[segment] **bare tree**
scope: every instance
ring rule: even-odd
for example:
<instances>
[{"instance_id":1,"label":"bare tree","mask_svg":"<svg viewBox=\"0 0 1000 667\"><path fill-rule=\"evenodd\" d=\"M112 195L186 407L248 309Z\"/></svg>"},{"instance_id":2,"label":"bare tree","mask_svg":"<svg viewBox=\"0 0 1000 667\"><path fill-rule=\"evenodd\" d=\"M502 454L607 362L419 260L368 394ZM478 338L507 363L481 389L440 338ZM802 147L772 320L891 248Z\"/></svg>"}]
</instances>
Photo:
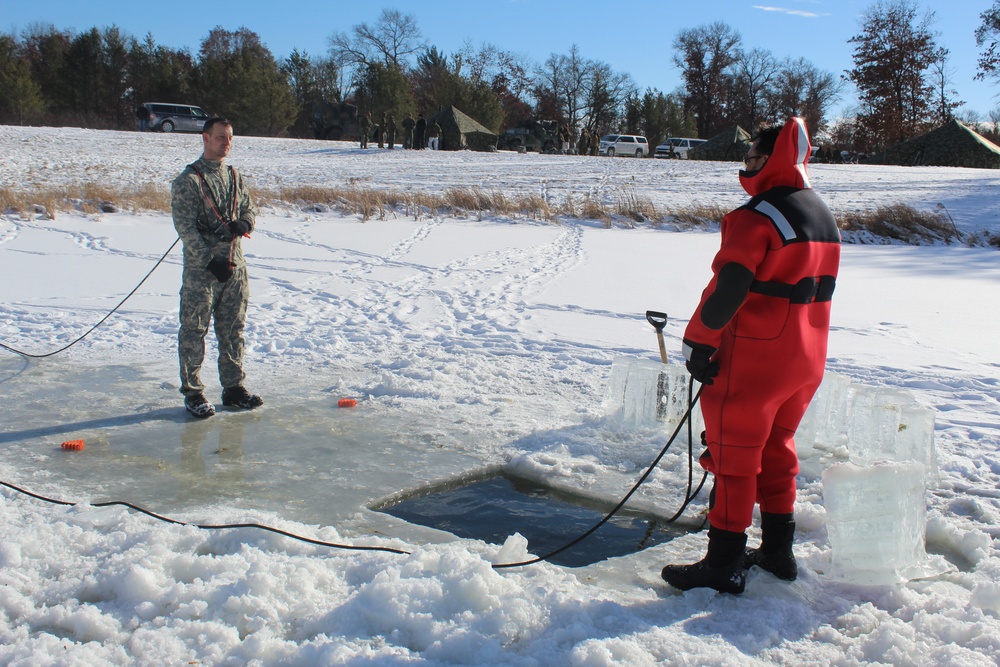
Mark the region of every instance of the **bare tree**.
<instances>
[{"instance_id":1,"label":"bare tree","mask_svg":"<svg viewBox=\"0 0 1000 667\"><path fill-rule=\"evenodd\" d=\"M687 109L695 115L699 137L710 137L723 130L729 121L727 117L727 94L730 89L728 70L736 61L742 39L739 33L722 21L691 29L681 30L674 42L674 62L681 70L685 86L685 102Z\"/></svg>"},{"instance_id":2,"label":"bare tree","mask_svg":"<svg viewBox=\"0 0 1000 667\"><path fill-rule=\"evenodd\" d=\"M818 134L826 130L826 112L839 97L844 84L831 73L823 72L804 58L794 59L786 58L779 66L774 82L771 101L771 121L780 121L790 116L802 116L813 135Z\"/></svg>"},{"instance_id":3,"label":"bare tree","mask_svg":"<svg viewBox=\"0 0 1000 667\"><path fill-rule=\"evenodd\" d=\"M529 73L532 66L526 55L506 51L490 43L485 43L476 50L468 40L459 52L464 66L463 73L475 82L485 82L495 89L502 89L517 97L526 98L530 92L533 81Z\"/></svg>"},{"instance_id":4,"label":"bare tree","mask_svg":"<svg viewBox=\"0 0 1000 667\"><path fill-rule=\"evenodd\" d=\"M356 72L375 62L379 62L388 68L394 68L405 72L409 67L411 58L424 49L425 45L415 15L402 13L395 9L383 9L379 17L373 25L363 23L353 26L350 33L338 32L329 37L330 53L334 60L340 64L352 67Z\"/></svg>"},{"instance_id":5,"label":"bare tree","mask_svg":"<svg viewBox=\"0 0 1000 667\"><path fill-rule=\"evenodd\" d=\"M554 82L553 90L564 114L564 119L569 128L576 128L579 124L586 101L587 78L590 74L590 63L581 56L578 45L573 44L568 55L552 55L546 63L548 71L559 71L559 76Z\"/></svg>"},{"instance_id":6,"label":"bare tree","mask_svg":"<svg viewBox=\"0 0 1000 667\"><path fill-rule=\"evenodd\" d=\"M767 98L778 72L778 65L771 52L765 49L756 48L748 52L739 51L735 62L731 68L729 118L751 132L767 117Z\"/></svg>"},{"instance_id":7,"label":"bare tree","mask_svg":"<svg viewBox=\"0 0 1000 667\"><path fill-rule=\"evenodd\" d=\"M937 123L944 123L954 118L954 111L964 103L957 99L958 92L952 86L951 81L955 70L948 65L949 50L942 47L937 50L937 58L931 64L929 70L929 78L934 89L932 107Z\"/></svg>"},{"instance_id":8,"label":"bare tree","mask_svg":"<svg viewBox=\"0 0 1000 667\"><path fill-rule=\"evenodd\" d=\"M531 117L530 107L528 103L533 81L529 73L532 67L526 56L503 50L490 43L483 44L477 51L468 40L459 53L463 66L463 71L473 84L486 84L499 101L503 111L502 127L512 126Z\"/></svg>"},{"instance_id":9,"label":"bare tree","mask_svg":"<svg viewBox=\"0 0 1000 667\"><path fill-rule=\"evenodd\" d=\"M623 115L626 102L629 98L637 95L637 88L634 81L628 73L615 73L607 63L596 61L591 63L591 72L586 82L586 99L581 120L589 129L598 131L610 129L617 119Z\"/></svg>"},{"instance_id":10,"label":"bare tree","mask_svg":"<svg viewBox=\"0 0 1000 667\"><path fill-rule=\"evenodd\" d=\"M629 95L635 93L635 86L629 74L617 74L606 63L582 58L578 45L573 45L567 55L552 54L537 71L535 94L540 112L550 111L573 132L584 126L592 128L607 128L615 121Z\"/></svg>"},{"instance_id":11,"label":"bare tree","mask_svg":"<svg viewBox=\"0 0 1000 667\"><path fill-rule=\"evenodd\" d=\"M981 79L988 77L1000 80L1000 45L996 39L1000 34L1000 0L994 0L993 6L981 14L982 24L975 30L976 44L980 47L987 46L986 50L981 54L978 63L976 78Z\"/></svg>"}]
</instances>

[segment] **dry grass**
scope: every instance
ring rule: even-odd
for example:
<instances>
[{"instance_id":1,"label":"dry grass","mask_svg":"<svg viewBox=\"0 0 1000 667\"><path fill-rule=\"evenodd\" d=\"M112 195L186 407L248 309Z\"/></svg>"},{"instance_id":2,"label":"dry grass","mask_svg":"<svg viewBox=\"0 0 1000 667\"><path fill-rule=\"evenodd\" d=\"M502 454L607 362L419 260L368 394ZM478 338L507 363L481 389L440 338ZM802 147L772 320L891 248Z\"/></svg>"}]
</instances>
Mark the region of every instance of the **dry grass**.
<instances>
[{"instance_id":1,"label":"dry grass","mask_svg":"<svg viewBox=\"0 0 1000 667\"><path fill-rule=\"evenodd\" d=\"M899 203L870 210L845 213L837 216L837 222L842 231L850 235L869 235L880 238L897 240L910 245L925 245L942 242L951 243L961 240L958 231L949 217L943 211L920 211L905 204Z\"/></svg>"},{"instance_id":2,"label":"dry grass","mask_svg":"<svg viewBox=\"0 0 1000 667\"><path fill-rule=\"evenodd\" d=\"M704 228L714 224L720 223L722 219L729 211L721 206L713 204L707 205L699 204L695 204L684 208L672 211L668 215L671 221L683 227L693 227Z\"/></svg>"},{"instance_id":3,"label":"dry grass","mask_svg":"<svg viewBox=\"0 0 1000 667\"><path fill-rule=\"evenodd\" d=\"M535 195L518 195L512 197L498 190L487 191L480 188L452 188L441 194L433 194L421 191L409 191L381 190L351 186L340 188L322 188L305 186L284 190L279 193L254 192L255 199L266 205L275 205L282 202L302 207L321 204L343 211L360 215L366 221L374 218L383 219L393 211L399 211L404 215L416 219L439 212L448 212L454 215L475 215L480 218L485 213L511 217L524 217L546 220L550 219L552 213L543 199Z\"/></svg>"},{"instance_id":4,"label":"dry grass","mask_svg":"<svg viewBox=\"0 0 1000 667\"><path fill-rule=\"evenodd\" d=\"M720 206L695 204L683 208L659 211L650 198L639 194L632 184L619 187L608 204L587 195L577 199L570 196L560 205L552 205L539 194L513 194L479 188L451 188L440 194L409 190L404 191L375 189L358 180L341 187L298 186L276 190L252 189L252 195L259 205L270 207L293 206L300 209L318 211L335 210L359 216L363 221L381 220L398 215L419 219L440 214L481 218L486 214L549 221L556 217L602 221L606 228L616 224L632 227L641 224L672 224L680 228L705 228L718 223L728 211ZM112 189L94 182L73 186L38 188L29 192L9 187L0 188L0 213L15 214L25 218L40 215L53 219L60 211L77 211L89 214L120 211L170 211L169 187L150 183L128 188ZM889 239L913 245L962 242L1000 248L1000 235L979 234L962 237L945 210L921 211L900 203L869 210L839 214L836 219L848 242L877 243Z\"/></svg>"},{"instance_id":5,"label":"dry grass","mask_svg":"<svg viewBox=\"0 0 1000 667\"><path fill-rule=\"evenodd\" d=\"M588 196L583 201L579 213L579 217L586 219L600 220L604 222L605 226L610 226L612 219L610 214L604 205Z\"/></svg>"},{"instance_id":6,"label":"dry grass","mask_svg":"<svg viewBox=\"0 0 1000 667\"><path fill-rule=\"evenodd\" d=\"M17 214L23 218L39 214L53 220L59 211L77 211L89 214L115 212L123 210L137 211L167 211L170 207L169 189L150 184L145 184L132 188L113 190L98 184L88 183L83 185L39 188L30 192L0 187L0 212Z\"/></svg>"},{"instance_id":7,"label":"dry grass","mask_svg":"<svg viewBox=\"0 0 1000 667\"><path fill-rule=\"evenodd\" d=\"M655 207L649 197L642 196L637 193L634 186L627 185L620 188L616 193L615 197L616 201L614 209L615 213L628 221L628 226L635 226L631 223L638 223L658 221L658 215Z\"/></svg>"}]
</instances>

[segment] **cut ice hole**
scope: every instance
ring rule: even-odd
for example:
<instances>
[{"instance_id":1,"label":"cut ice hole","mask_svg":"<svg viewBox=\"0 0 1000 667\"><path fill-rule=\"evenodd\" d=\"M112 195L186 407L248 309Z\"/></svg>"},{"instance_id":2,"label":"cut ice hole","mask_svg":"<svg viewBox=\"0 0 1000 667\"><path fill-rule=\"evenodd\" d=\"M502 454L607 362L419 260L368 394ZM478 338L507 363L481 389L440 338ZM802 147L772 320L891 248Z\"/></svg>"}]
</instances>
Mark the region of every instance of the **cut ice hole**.
<instances>
[{"instance_id":1,"label":"cut ice hole","mask_svg":"<svg viewBox=\"0 0 1000 667\"><path fill-rule=\"evenodd\" d=\"M536 483L500 473L476 479L435 486L407 496L380 503L371 508L409 522L449 532L459 537L477 539L500 545L512 534L519 533L528 540L528 551L538 556L547 554L569 543L597 524L613 507L554 490ZM700 529L686 525L668 524L663 518L622 510L584 540L550 559L551 563L572 567L581 567L613 557L626 555Z\"/></svg>"}]
</instances>

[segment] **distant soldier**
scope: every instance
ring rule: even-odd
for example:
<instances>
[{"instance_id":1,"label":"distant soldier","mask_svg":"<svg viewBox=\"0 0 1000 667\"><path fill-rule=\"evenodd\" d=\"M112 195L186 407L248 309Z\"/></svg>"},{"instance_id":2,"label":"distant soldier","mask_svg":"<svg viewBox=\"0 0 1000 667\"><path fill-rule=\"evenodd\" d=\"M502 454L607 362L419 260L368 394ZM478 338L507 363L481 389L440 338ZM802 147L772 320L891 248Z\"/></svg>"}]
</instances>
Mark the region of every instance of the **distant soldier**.
<instances>
[{"instance_id":1,"label":"distant soldier","mask_svg":"<svg viewBox=\"0 0 1000 667\"><path fill-rule=\"evenodd\" d=\"M428 148L432 150L439 150L440 146L440 140L442 129L440 125L435 121L427 128L428 144Z\"/></svg>"},{"instance_id":2,"label":"distant soldier","mask_svg":"<svg viewBox=\"0 0 1000 667\"><path fill-rule=\"evenodd\" d=\"M564 125L559 125L558 136L560 143L562 153L567 154L569 153L570 145L570 134L568 128Z\"/></svg>"},{"instance_id":3,"label":"distant soldier","mask_svg":"<svg viewBox=\"0 0 1000 667\"><path fill-rule=\"evenodd\" d=\"M578 146L578 155L587 155L589 151L591 138L589 130L585 127L581 131Z\"/></svg>"},{"instance_id":4,"label":"distant soldier","mask_svg":"<svg viewBox=\"0 0 1000 667\"><path fill-rule=\"evenodd\" d=\"M409 115L402 121L403 131L403 149L413 149L413 134L415 122L411 115Z\"/></svg>"},{"instance_id":5,"label":"distant soldier","mask_svg":"<svg viewBox=\"0 0 1000 667\"><path fill-rule=\"evenodd\" d=\"M136 115L138 122L139 131L143 132L147 131L151 114L149 108L144 105L140 105L136 111Z\"/></svg>"},{"instance_id":6,"label":"distant soldier","mask_svg":"<svg viewBox=\"0 0 1000 667\"><path fill-rule=\"evenodd\" d=\"M590 149L590 156L599 156L600 136L596 129L592 133L592 137Z\"/></svg>"},{"instance_id":7,"label":"distant soldier","mask_svg":"<svg viewBox=\"0 0 1000 667\"><path fill-rule=\"evenodd\" d=\"M378 148L384 148L385 146L386 133L387 119L387 113L383 112L380 124L378 130Z\"/></svg>"},{"instance_id":8,"label":"distant soldier","mask_svg":"<svg viewBox=\"0 0 1000 667\"><path fill-rule=\"evenodd\" d=\"M394 116L390 114L387 121L387 130L386 134L387 138L387 145L389 149L394 149L396 129L395 123Z\"/></svg>"},{"instance_id":9,"label":"distant soldier","mask_svg":"<svg viewBox=\"0 0 1000 667\"><path fill-rule=\"evenodd\" d=\"M367 149L368 145L368 140L371 129L372 122L371 119L371 112L367 111L362 117L360 121L360 148Z\"/></svg>"},{"instance_id":10,"label":"distant soldier","mask_svg":"<svg viewBox=\"0 0 1000 667\"><path fill-rule=\"evenodd\" d=\"M224 163L232 145L233 133L229 120L213 117L204 123L202 136L204 149L201 158L187 166L171 185L171 204L173 224L183 243L183 266L180 296L178 344L181 387L186 410L199 419L215 415L215 408L204 396L200 373L205 354L205 337L213 319L218 347L218 368L224 406L251 409L263 405L262 397L249 393L243 386L244 327L249 297L248 273L240 242L254 230L256 213L247 185L237 171Z\"/></svg>"},{"instance_id":11,"label":"distant soldier","mask_svg":"<svg viewBox=\"0 0 1000 667\"><path fill-rule=\"evenodd\" d=\"M426 121L422 113L420 113L415 124L413 142L414 148L419 150L425 147L425 141Z\"/></svg>"}]
</instances>

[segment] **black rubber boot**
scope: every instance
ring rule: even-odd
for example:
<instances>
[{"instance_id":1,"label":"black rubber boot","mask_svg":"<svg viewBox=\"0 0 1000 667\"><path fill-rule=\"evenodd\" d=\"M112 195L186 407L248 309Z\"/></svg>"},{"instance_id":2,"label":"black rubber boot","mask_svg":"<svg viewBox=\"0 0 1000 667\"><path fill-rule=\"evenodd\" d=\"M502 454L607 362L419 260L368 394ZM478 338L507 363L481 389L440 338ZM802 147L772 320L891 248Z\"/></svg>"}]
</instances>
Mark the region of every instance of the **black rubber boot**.
<instances>
[{"instance_id":1,"label":"black rubber boot","mask_svg":"<svg viewBox=\"0 0 1000 667\"><path fill-rule=\"evenodd\" d=\"M744 555L747 537L745 533L738 533L710 527L708 548L706 557L699 562L687 565L668 565L661 571L661 577L670 585L681 590L706 587L725 593L739 594L744 591L746 576L744 565Z\"/></svg>"},{"instance_id":2,"label":"black rubber boot","mask_svg":"<svg viewBox=\"0 0 1000 667\"><path fill-rule=\"evenodd\" d=\"M246 409L253 409L263 405L263 400L259 395L251 394L242 386L238 386L223 389L222 400L224 406L231 407L236 407Z\"/></svg>"},{"instance_id":3,"label":"black rubber boot","mask_svg":"<svg viewBox=\"0 0 1000 667\"><path fill-rule=\"evenodd\" d=\"M202 393L197 393L186 396L184 402L186 410L196 417L202 419L210 417L216 413L213 405L207 401Z\"/></svg>"},{"instance_id":4,"label":"black rubber boot","mask_svg":"<svg viewBox=\"0 0 1000 667\"><path fill-rule=\"evenodd\" d=\"M794 581L797 577L797 567L792 548L794 539L795 525L792 514L781 514L761 513L762 540L759 549L746 549L745 564L746 569L756 565L769 572L780 579Z\"/></svg>"}]
</instances>

